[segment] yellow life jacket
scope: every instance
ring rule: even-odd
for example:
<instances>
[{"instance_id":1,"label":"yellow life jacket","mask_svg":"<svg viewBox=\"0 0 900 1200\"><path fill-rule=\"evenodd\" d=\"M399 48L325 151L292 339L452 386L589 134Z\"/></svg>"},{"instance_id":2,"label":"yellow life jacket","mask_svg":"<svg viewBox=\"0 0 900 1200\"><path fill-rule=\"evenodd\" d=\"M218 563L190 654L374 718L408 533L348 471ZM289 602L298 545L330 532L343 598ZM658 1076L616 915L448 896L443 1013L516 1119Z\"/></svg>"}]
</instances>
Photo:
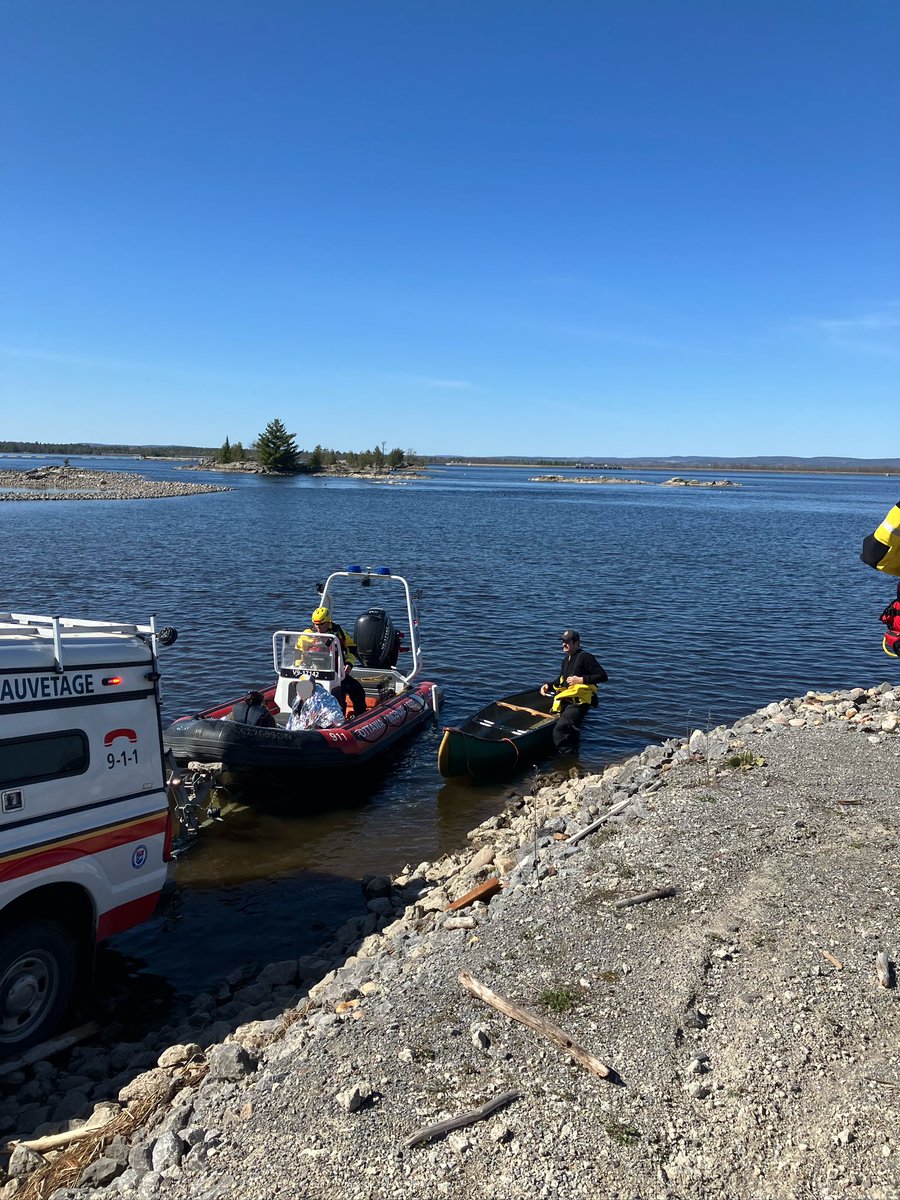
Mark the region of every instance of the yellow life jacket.
<instances>
[{"instance_id":1,"label":"yellow life jacket","mask_svg":"<svg viewBox=\"0 0 900 1200\"><path fill-rule=\"evenodd\" d=\"M596 685L577 684L563 688L555 693L551 711L558 712L562 709L562 702L567 700L577 704L589 705L593 703L598 691Z\"/></svg>"},{"instance_id":2,"label":"yellow life jacket","mask_svg":"<svg viewBox=\"0 0 900 1200\"><path fill-rule=\"evenodd\" d=\"M862 551L860 556L863 562L888 575L900 576L900 502L891 508L883 521L873 533L864 539Z\"/></svg>"},{"instance_id":3,"label":"yellow life jacket","mask_svg":"<svg viewBox=\"0 0 900 1200\"><path fill-rule=\"evenodd\" d=\"M295 649L303 653L314 647L317 638L322 634L337 637L345 664L352 666L357 662L356 645L352 638L337 623L333 622L330 630L319 631L313 626L307 627L295 643Z\"/></svg>"},{"instance_id":4,"label":"yellow life jacket","mask_svg":"<svg viewBox=\"0 0 900 1200\"><path fill-rule=\"evenodd\" d=\"M346 669L343 644L340 635L339 627L333 626L331 630L319 632L313 627L306 628L297 639L294 648L298 656L294 661L293 666L296 671L302 670L312 677L333 678L339 683L343 680ZM336 645L337 652L332 651Z\"/></svg>"}]
</instances>

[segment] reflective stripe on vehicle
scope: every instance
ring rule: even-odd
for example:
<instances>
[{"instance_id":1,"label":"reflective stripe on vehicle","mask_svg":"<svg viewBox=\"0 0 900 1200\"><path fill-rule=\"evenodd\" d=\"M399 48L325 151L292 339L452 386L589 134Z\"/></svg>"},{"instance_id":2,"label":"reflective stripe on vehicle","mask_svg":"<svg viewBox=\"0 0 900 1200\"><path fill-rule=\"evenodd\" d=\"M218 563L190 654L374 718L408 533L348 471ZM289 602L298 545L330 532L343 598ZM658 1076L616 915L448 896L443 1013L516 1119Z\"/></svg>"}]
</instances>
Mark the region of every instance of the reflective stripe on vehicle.
<instances>
[{"instance_id":1,"label":"reflective stripe on vehicle","mask_svg":"<svg viewBox=\"0 0 900 1200\"><path fill-rule=\"evenodd\" d=\"M26 850L0 856L0 882L21 877L90 855L165 833L167 817L167 809L148 816L144 816L89 832L50 841Z\"/></svg>"}]
</instances>

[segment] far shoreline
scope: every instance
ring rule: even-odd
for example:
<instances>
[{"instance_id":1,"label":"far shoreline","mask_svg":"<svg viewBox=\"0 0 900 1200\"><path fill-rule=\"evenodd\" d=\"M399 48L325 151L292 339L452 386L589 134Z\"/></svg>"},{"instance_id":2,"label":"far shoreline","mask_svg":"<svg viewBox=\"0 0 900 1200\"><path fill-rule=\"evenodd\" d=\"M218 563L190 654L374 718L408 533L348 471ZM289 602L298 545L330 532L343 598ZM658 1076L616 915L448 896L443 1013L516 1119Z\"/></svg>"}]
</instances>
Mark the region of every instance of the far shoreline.
<instances>
[{"instance_id":1,"label":"far shoreline","mask_svg":"<svg viewBox=\"0 0 900 1200\"><path fill-rule=\"evenodd\" d=\"M864 460L864 465L818 465L812 462L754 464L746 462L691 462L667 460L607 461L595 463L577 459L567 460L539 458L467 459L420 455L421 462L396 472L397 477L414 478L435 469L520 469L590 473L617 472L668 472L673 473L854 476L894 478L900 479L900 466L891 461L879 463ZM216 463L206 456L184 453L178 454L142 453L137 446L131 454L119 450L108 452L20 451L0 450L0 462L30 460L48 462L70 458L87 459L97 463L105 460L156 462L181 469L228 474L241 473L280 474L264 471L252 460L236 463ZM296 472L314 477L359 478L385 478L387 473L370 476L364 471L326 472Z\"/></svg>"},{"instance_id":2,"label":"far shoreline","mask_svg":"<svg viewBox=\"0 0 900 1200\"><path fill-rule=\"evenodd\" d=\"M430 469L447 467L452 469L507 468L589 472L622 471L647 471L728 474L770 474L781 475L804 474L829 475L860 475L900 479L900 470L892 471L876 468L773 466L690 465L667 463L629 463L623 466L607 464L595 467L582 464L569 466L551 462L520 461L458 461L450 462L430 461L428 465Z\"/></svg>"}]
</instances>

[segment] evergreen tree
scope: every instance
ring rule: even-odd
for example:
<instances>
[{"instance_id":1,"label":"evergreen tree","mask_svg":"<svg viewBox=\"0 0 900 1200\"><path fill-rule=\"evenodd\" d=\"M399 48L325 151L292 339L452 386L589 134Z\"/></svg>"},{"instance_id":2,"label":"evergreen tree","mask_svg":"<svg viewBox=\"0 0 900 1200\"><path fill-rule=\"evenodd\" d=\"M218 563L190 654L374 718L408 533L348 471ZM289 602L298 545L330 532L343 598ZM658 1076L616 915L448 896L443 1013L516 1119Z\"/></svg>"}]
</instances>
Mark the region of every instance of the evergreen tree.
<instances>
[{"instance_id":1,"label":"evergreen tree","mask_svg":"<svg viewBox=\"0 0 900 1200\"><path fill-rule=\"evenodd\" d=\"M404 452L398 447L394 447L389 453L387 461L389 469L394 470L400 467L404 464Z\"/></svg>"},{"instance_id":2,"label":"evergreen tree","mask_svg":"<svg viewBox=\"0 0 900 1200\"><path fill-rule=\"evenodd\" d=\"M241 442L237 441L232 448L232 457L233 461L244 462L246 456Z\"/></svg>"},{"instance_id":3,"label":"evergreen tree","mask_svg":"<svg viewBox=\"0 0 900 1200\"><path fill-rule=\"evenodd\" d=\"M227 435L218 455L218 461L224 464L232 461L232 452L228 436Z\"/></svg>"},{"instance_id":4,"label":"evergreen tree","mask_svg":"<svg viewBox=\"0 0 900 1200\"><path fill-rule=\"evenodd\" d=\"M301 470L299 452L294 439L295 435L287 432L282 422L274 418L257 438L256 449L259 462L262 468L269 471L287 473L297 472Z\"/></svg>"},{"instance_id":5,"label":"evergreen tree","mask_svg":"<svg viewBox=\"0 0 900 1200\"><path fill-rule=\"evenodd\" d=\"M307 467L310 472L317 473L321 471L323 467L323 449L321 445L317 444L309 456L307 462Z\"/></svg>"}]
</instances>

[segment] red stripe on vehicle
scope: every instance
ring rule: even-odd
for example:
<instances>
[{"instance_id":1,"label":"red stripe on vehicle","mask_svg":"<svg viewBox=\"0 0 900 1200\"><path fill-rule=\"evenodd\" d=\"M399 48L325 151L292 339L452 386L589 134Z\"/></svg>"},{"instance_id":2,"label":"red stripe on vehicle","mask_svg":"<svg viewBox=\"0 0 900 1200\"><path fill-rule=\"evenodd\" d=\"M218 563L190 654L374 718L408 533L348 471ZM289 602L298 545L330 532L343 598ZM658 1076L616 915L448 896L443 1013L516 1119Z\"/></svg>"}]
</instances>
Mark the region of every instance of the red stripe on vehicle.
<instances>
[{"instance_id":1,"label":"red stripe on vehicle","mask_svg":"<svg viewBox=\"0 0 900 1200\"><path fill-rule=\"evenodd\" d=\"M36 847L0 858L0 882L18 878L90 855L165 833L167 810L155 814L91 833L85 834Z\"/></svg>"},{"instance_id":2,"label":"red stripe on vehicle","mask_svg":"<svg viewBox=\"0 0 900 1200\"><path fill-rule=\"evenodd\" d=\"M155 891L147 895L114 908L101 915L98 922L97 939L101 941L147 920L154 914L159 898L159 891Z\"/></svg>"}]
</instances>

